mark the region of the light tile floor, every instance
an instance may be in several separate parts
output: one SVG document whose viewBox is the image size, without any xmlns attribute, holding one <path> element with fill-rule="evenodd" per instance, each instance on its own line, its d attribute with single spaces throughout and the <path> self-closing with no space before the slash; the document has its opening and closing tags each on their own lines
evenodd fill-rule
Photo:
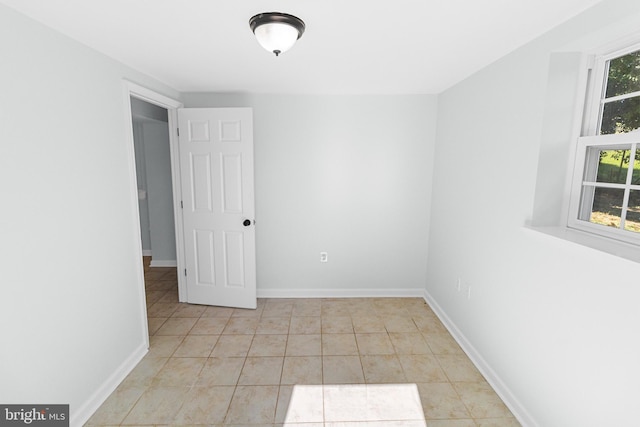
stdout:
<svg viewBox="0 0 640 427">
<path fill-rule="evenodd" d="M 511 427 L 520 425 L 454 340 L 425 302 L 419 298 L 291 299 L 259 299 L 256 311 L 178 303 L 176 270 L 168 268 L 145 268 L 150 344 L 150 351 L 90 419 L 86 426 L 147 425 L 188 425 L 272 427 L 417 427 L 425 424 L 408 418 L 375 420 L 358 415 L 357 406 L 346 403 L 344 396 L 350 385 L 360 385 L 352 390 L 361 390 L 364 385 L 386 385 L 391 409 L 408 404 L 406 384 L 416 384 L 427 427 Z M 322 397 L 322 418 L 318 418 L 318 407 L 305 411 L 292 398 L 296 384 L 298 397 L 303 389 Z M 339 396 L 343 409 L 332 411 L 331 395 Z M 414 413 L 410 408 L 404 414 Z"/>
</svg>

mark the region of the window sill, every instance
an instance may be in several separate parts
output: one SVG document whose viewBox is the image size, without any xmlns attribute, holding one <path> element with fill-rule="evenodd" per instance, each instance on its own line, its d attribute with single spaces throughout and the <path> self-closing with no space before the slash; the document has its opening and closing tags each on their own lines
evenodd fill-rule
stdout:
<svg viewBox="0 0 640 427">
<path fill-rule="evenodd" d="M 631 244 L 608 238 L 595 235 L 571 228 L 558 226 L 535 226 L 528 224 L 524 228 L 587 247 L 635 262 L 640 263 L 640 247 Z"/>
</svg>

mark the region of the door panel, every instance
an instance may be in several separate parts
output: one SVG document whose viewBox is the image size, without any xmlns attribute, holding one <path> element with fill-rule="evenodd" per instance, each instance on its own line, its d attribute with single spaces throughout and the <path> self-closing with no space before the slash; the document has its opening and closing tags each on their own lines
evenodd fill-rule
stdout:
<svg viewBox="0 0 640 427">
<path fill-rule="evenodd" d="M 256 308 L 255 237 L 253 178 L 253 145 L 252 110 L 247 108 L 197 108 L 178 110 L 180 134 L 179 143 L 183 204 L 183 222 L 185 241 L 185 261 L 187 269 L 187 303 L 250 308 Z M 251 220 L 247 227 L 242 223 L 247 219 Z"/>
<path fill-rule="evenodd" d="M 195 267 L 194 271 L 196 274 L 195 281 L 198 286 L 215 286 L 215 268 L 214 245 L 214 233 L 209 230 L 194 230 L 194 241 L 195 247 L 194 253 L 196 257 L 195 260 Z"/>
<path fill-rule="evenodd" d="M 205 213 L 213 211 L 212 203 L 213 195 L 213 191 L 211 187 L 211 156 L 208 154 L 195 155 L 189 152 L 190 158 L 190 174 L 189 179 L 191 183 L 192 211 L 196 212 Z"/>
<path fill-rule="evenodd" d="M 242 213 L 243 209 L 242 204 L 242 157 L 236 154 L 232 155 L 224 155 L 221 160 L 222 166 L 222 175 L 223 183 L 221 187 L 224 192 L 222 200 L 223 200 L 223 211 L 226 213 Z"/>
<path fill-rule="evenodd" d="M 245 268 L 244 255 L 244 239 L 242 233 L 234 232 L 224 232 L 225 254 L 226 280 L 228 286 L 233 287 L 245 287 L 244 272 Z"/>
</svg>

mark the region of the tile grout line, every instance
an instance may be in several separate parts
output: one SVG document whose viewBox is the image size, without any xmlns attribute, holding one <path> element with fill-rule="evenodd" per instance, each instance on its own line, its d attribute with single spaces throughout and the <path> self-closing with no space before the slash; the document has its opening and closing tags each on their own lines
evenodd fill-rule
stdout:
<svg viewBox="0 0 640 427">
<path fill-rule="evenodd" d="M 477 421 L 470 413 L 468 409 L 467 404 L 463 401 L 459 392 L 453 385 L 454 384 L 451 380 L 451 376 L 444 370 L 442 363 L 438 355 L 434 353 L 433 346 L 427 338 L 427 334 L 419 328 L 414 316 L 416 315 L 416 307 L 413 305 L 404 309 L 406 315 L 409 317 L 426 344 L 426 349 L 430 350 L 430 354 L 436 361 L 438 366 L 443 372 L 448 384 L 454 388 L 455 394 L 460 402 L 464 405 L 470 418 L 470 421 L 477 425 Z M 278 393 L 276 399 L 276 405 L 274 415 L 274 423 L 279 420 L 276 419 L 278 408 L 278 401 L 280 398 L 283 385 L 282 382 L 284 375 L 284 362 L 287 356 L 287 350 L 290 344 L 291 326 L 291 322 L 295 308 L 295 302 L 292 308 L 288 313 L 289 327 L 286 337 L 286 340 L 280 377 Z M 320 334 L 320 352 L 322 386 L 324 391 L 325 379 L 324 363 L 322 363 L 327 354 L 325 354 L 322 337 L 325 335 L 322 325 L 322 318 L 331 316 L 323 316 L 322 303 L 320 306 L 320 315 L 319 315 L 321 323 Z M 356 332 L 353 323 L 354 313 L 348 311 L 348 316 L 350 320 L 352 329 L 351 333 L 353 334 L 356 345 L 356 349 L 358 353 L 360 362 L 360 366 L 364 384 L 368 384 L 367 378 L 365 377 L 364 366 L 362 362 L 361 346 L 358 342 Z M 167 359 L 168 360 L 176 358 L 175 354 L 177 350 L 184 342 L 188 336 L 192 336 L 191 332 L 195 326 L 195 322 L 189 329 L 180 342 Z M 391 333 L 385 324 L 385 335 L 390 342 L 394 352 L 393 353 L 394 357 L 399 361 L 398 347 L 391 339 Z M 223 336 L 224 328 L 226 328 L 230 319 L 233 318 L 233 313 L 228 317 L 226 317 L 227 321 L 220 334 L 217 334 L 217 340 L 214 344 L 206 359 L 210 359 L 217 344 L 219 339 Z M 272 316 L 263 317 L 264 309 L 271 299 L 267 299 L 265 303 L 262 306 L 263 310 L 258 317 L 259 320 L 270 317 L 277 314 L 283 315 L 282 314 L 277 307 L 273 308 L 269 312 Z M 329 305 L 325 313 L 328 315 L 332 314 L 334 316 L 341 315 L 344 307 L 343 306 L 333 307 Z M 235 394 L 240 380 L 241 373 L 245 366 L 249 351 L 248 349 L 246 354 L 245 354 L 241 370 L 235 383 L 232 399 Z M 179 305 L 176 305 L 169 316 L 156 328 L 156 332 L 160 330 L 170 317 L 171 319 L 178 310 Z M 124 420 L 131 412 L 140 399 L 140 396 L 133 404 L 123 419 Z M 252 335 L 249 349 L 250 349 L 257 335 L 257 326 Z M 226 422 L 229 415 L 230 405 L 231 401 L 230 400 L 223 422 Z M 405 378 L 408 381 L 405 367 L 400 362 L 400 367 Z M 198 319 L 202 319 L 206 310 L 203 310 L 197 318 Z M 323 418 L 325 412 L 324 392 L 323 393 Z M 164 298 L 164 295 L 170 294 L 169 290 L 157 300 Z M 192 390 L 197 382 L 197 379 L 190 387 Z M 197 377 L 202 373 L 204 366 L 203 366 L 196 377 Z M 157 303 L 160 301 L 156 301 L 148 307 L 148 309 Z M 306 332 L 301 335 L 308 335 Z M 386 315 L 392 316 L 388 312 Z M 493 417 L 497 419 L 502 417 Z M 150 387 L 146 386 L 145 390 Z M 324 302 L 324 298 L 320 301 Z M 319 316 L 311 316 L 315 318 Z"/>
</svg>

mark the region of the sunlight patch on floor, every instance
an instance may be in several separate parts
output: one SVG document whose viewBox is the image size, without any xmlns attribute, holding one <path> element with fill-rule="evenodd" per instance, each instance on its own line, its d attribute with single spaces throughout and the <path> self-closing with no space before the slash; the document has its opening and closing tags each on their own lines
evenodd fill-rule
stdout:
<svg viewBox="0 0 640 427">
<path fill-rule="evenodd" d="M 426 423 L 417 386 L 416 384 L 377 384 L 357 385 L 345 384 L 343 385 L 295 385 L 293 389 L 285 419 L 284 426 L 289 427 L 295 427 L 301 424 L 306 426 L 315 427 L 316 422 L 318 426 L 339 427 L 426 427 Z"/>
</svg>

